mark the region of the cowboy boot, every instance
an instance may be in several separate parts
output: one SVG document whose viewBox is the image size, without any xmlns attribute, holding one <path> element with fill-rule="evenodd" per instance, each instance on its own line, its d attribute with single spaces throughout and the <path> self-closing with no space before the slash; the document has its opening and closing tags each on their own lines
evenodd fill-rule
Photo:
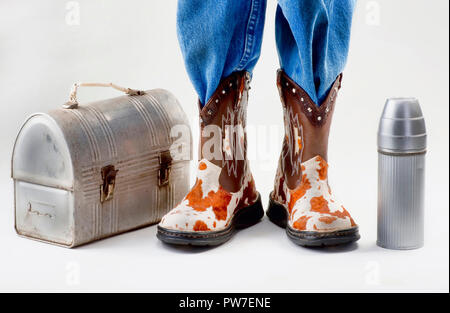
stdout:
<svg viewBox="0 0 450 313">
<path fill-rule="evenodd" d="M 246 113 L 250 76 L 247 72 L 236 72 L 223 79 L 213 95 L 203 108 L 200 107 L 200 126 L 201 136 L 199 148 L 200 159 L 198 165 L 196 182 L 192 189 L 178 205 L 163 217 L 158 227 L 157 237 L 167 243 L 189 245 L 218 245 L 230 239 L 236 229 L 247 227 L 257 223 L 264 215 L 259 194 L 256 190 L 255 185 L 246 156 L 247 140 L 245 131 L 246 123 Z"/>
<path fill-rule="evenodd" d="M 276 224 L 286 229 L 288 237 L 294 242 L 302 246 L 324 246 L 342 244 L 355 241 L 360 238 L 358 227 L 346 209 L 335 198 L 328 183 L 327 171 L 328 167 L 327 159 L 328 137 L 337 94 L 341 86 L 342 74 L 338 76 L 324 102 L 319 107 L 315 104 L 304 90 L 300 87 L 281 70 L 278 70 L 277 84 L 284 110 L 285 136 L 276 176 L 274 189 L 270 196 L 267 214 L 270 220 Z"/>
</svg>

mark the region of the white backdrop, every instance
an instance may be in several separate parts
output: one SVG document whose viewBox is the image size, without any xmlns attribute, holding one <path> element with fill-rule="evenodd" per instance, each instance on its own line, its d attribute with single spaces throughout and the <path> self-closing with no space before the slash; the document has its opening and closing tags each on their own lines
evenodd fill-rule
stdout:
<svg viewBox="0 0 450 313">
<path fill-rule="evenodd" d="M 176 38 L 175 24 L 176 0 L 135 0 L 23 1 L 1 0 L 0 5 L 0 199 L 0 291 L 100 291 L 375 291 L 449 291 L 449 121 L 449 40 L 448 0 L 399 0 L 359 1 L 355 15 L 350 54 L 330 136 L 330 180 L 333 188 L 360 225 L 362 239 L 356 244 L 342 248 L 307 249 L 296 246 L 288 240 L 283 230 L 264 220 L 256 226 L 238 233 L 230 242 L 213 249 L 180 249 L 164 245 L 155 238 L 156 226 L 108 239 L 72 250 L 65 249 L 16 237 L 14 230 L 12 181 L 10 177 L 10 160 L 14 138 L 25 118 L 33 112 L 54 109 L 66 101 L 71 84 L 76 81 L 110 81 L 134 88 L 166 88 L 176 95 L 191 118 L 194 134 L 198 134 L 196 96 L 185 71 Z M 389 251 L 376 246 L 377 155 L 376 150 L 377 123 L 386 98 L 393 96 L 414 96 L 420 100 L 429 131 L 429 152 L 427 156 L 426 209 L 426 246 L 413 251 Z M 267 18 L 261 58 L 254 72 L 248 115 L 249 125 L 258 131 L 248 144 L 255 151 L 251 166 L 265 205 L 273 183 L 281 138 L 275 130 L 282 128 L 282 114 L 275 83 L 275 72 L 278 66 L 274 34 L 275 1 L 268 1 Z M 80 99 L 85 101 L 115 96 L 117 92 L 98 89 L 80 92 Z"/>
</svg>

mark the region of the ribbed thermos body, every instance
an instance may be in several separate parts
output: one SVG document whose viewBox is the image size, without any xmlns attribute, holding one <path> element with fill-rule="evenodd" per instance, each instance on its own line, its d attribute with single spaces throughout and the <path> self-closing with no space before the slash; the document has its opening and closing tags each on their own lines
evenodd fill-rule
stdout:
<svg viewBox="0 0 450 313">
<path fill-rule="evenodd" d="M 380 122 L 378 133 L 378 203 L 377 244 L 382 247 L 393 249 L 413 249 L 422 247 L 424 243 L 424 197 L 426 132 L 424 119 L 418 101 L 410 98 L 396 98 L 387 100 Z"/>
<path fill-rule="evenodd" d="M 383 247 L 401 249 L 411 249 L 423 246 L 424 236 L 424 180 L 425 154 L 399 156 L 393 155 L 388 155 L 380 153 L 378 161 L 379 174 L 378 179 L 378 239 L 377 244 Z"/>
</svg>

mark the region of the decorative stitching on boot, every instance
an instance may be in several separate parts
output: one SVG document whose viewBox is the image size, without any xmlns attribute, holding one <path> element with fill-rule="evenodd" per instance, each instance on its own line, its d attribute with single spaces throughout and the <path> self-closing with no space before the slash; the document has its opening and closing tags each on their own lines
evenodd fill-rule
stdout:
<svg viewBox="0 0 450 313">
<path fill-rule="evenodd" d="M 205 105 L 200 111 L 200 121 L 204 126 L 209 125 L 216 115 L 222 102 L 228 97 L 229 97 L 231 93 L 236 92 L 235 98 L 230 101 L 238 104 L 242 101 L 238 101 L 239 92 L 242 87 L 248 89 L 250 81 L 250 75 L 246 72 L 240 71 L 232 74 L 221 82 L 217 89 Z M 200 101 L 198 106 L 201 106 Z M 241 81 L 241 77 L 244 79 Z"/>
<path fill-rule="evenodd" d="M 339 75 L 331 88 L 326 100 L 319 106 L 313 101 L 305 90 L 299 86 L 290 78 L 287 75 L 283 70 L 279 70 L 279 88 L 283 93 L 287 93 L 296 100 L 295 101 L 300 107 L 302 111 L 311 123 L 313 126 L 320 127 L 325 123 L 336 101 L 337 94 L 341 86 L 342 78 L 342 74 Z"/>
</svg>

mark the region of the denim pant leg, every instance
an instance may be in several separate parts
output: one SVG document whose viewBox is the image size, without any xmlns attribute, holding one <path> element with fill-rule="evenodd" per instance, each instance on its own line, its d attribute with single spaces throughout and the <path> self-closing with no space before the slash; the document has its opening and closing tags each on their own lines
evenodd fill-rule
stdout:
<svg viewBox="0 0 450 313">
<path fill-rule="evenodd" d="M 351 23 L 356 0 L 279 0 L 276 16 L 276 39 L 280 63 L 285 72 L 289 76 L 310 95 L 311 99 L 319 105 L 323 102 L 337 76 L 343 71 L 346 61 L 349 47 Z"/>
<path fill-rule="evenodd" d="M 233 72 L 243 70 L 252 71 L 259 57 L 260 53 L 265 16 L 266 0 L 178 0 L 177 27 L 178 38 L 188 74 L 198 94 L 201 103 L 205 104 L 219 85 L 221 78 L 229 76 Z"/>
</svg>

